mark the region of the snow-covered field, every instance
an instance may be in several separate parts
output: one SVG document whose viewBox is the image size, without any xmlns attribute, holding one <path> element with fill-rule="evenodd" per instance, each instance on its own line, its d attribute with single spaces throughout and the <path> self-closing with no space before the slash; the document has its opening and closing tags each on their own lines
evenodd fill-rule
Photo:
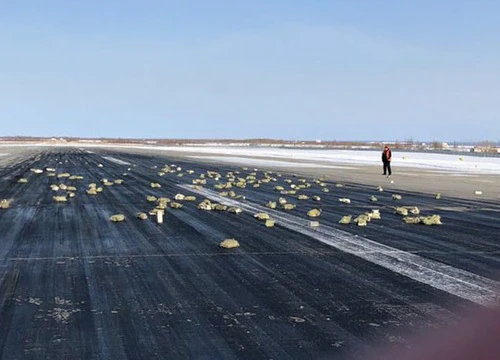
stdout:
<svg viewBox="0 0 500 360">
<path fill-rule="evenodd" d="M 167 151 L 197 153 L 200 158 L 212 158 L 216 155 L 217 161 L 232 163 L 236 162 L 256 166 L 271 166 L 270 160 L 284 162 L 296 166 L 306 166 L 304 162 L 314 165 L 331 166 L 337 164 L 354 166 L 367 165 L 381 165 L 381 152 L 373 151 L 341 150 L 316 150 L 261 148 L 232 148 L 214 147 L 210 148 L 190 147 L 159 147 L 156 149 Z M 500 174 L 500 158 L 471 156 L 465 156 L 454 154 L 445 154 L 402 152 L 393 151 L 393 158 L 392 163 L 394 168 L 398 167 L 419 168 L 442 172 L 473 174 Z"/>
<path fill-rule="evenodd" d="M 356 167 L 366 165 L 381 166 L 381 151 L 308 149 L 274 148 L 267 148 L 207 146 L 144 146 L 100 144 L 88 144 L 68 145 L 40 143 L 26 147 L 67 146 L 82 148 L 107 148 L 138 149 L 162 151 L 185 153 L 189 156 L 193 156 L 233 164 L 237 163 L 258 167 L 284 167 L 288 166 L 299 167 L 327 167 L 331 168 L 339 165 Z M 420 168 L 428 171 L 460 174 L 467 175 L 493 174 L 500 175 L 500 157 L 484 157 L 465 155 L 405 152 L 393 151 L 393 169 L 408 168 Z M 15 146 L 14 144 L 0 144 L 6 147 Z"/>
</svg>

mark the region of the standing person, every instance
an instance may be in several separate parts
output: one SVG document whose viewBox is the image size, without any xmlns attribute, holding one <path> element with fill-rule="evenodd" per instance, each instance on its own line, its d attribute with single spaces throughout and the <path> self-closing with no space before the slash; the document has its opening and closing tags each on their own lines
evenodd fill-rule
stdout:
<svg viewBox="0 0 500 360">
<path fill-rule="evenodd" d="M 390 148 L 386 145 L 382 153 L 383 171 L 383 175 L 387 175 L 389 178 L 392 174 L 391 168 L 391 164 L 392 154 Z"/>
</svg>

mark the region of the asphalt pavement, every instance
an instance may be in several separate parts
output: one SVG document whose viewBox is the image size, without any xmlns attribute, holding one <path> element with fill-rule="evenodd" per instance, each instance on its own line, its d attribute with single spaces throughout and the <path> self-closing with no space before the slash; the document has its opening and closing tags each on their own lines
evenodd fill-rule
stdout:
<svg viewBox="0 0 500 360">
<path fill-rule="evenodd" d="M 296 195 L 282 195 L 273 187 L 300 183 L 302 176 L 288 173 L 267 172 L 276 181 L 232 189 L 245 199 L 224 198 L 213 185 L 227 181 L 226 174 L 231 171 L 243 179 L 253 173 L 258 180 L 264 178 L 264 170 L 219 164 L 207 165 L 191 160 L 172 159 L 161 155 L 67 148 L 47 148 L 2 160 L 0 171 L 0 198 L 12 201 L 9 209 L 0 209 L 0 359 L 8 359 L 306 359 L 310 358 L 341 359 L 362 358 L 367 352 L 384 346 L 411 350 L 413 337 L 431 329 L 459 321 L 465 311 L 484 306 L 489 298 L 494 299 L 500 260 L 498 202 L 444 197 L 439 199 L 428 193 L 397 191 L 403 199 L 393 200 L 394 191 L 378 191 L 373 187 L 347 182 L 318 185 L 310 178 L 304 179 L 313 186 L 297 193 L 321 196 L 321 201 L 299 200 Z M 181 201 L 182 209 L 167 208 L 163 224 L 158 224 L 154 215 L 143 221 L 136 218 L 137 213 L 150 211 L 155 205 L 147 200 L 147 195 L 172 198 L 179 193 L 198 197 L 194 202 Z M 440 214 L 443 226 L 405 225 L 401 216 L 394 213 L 394 206 L 417 206 L 425 215 Z M 282 196 L 298 206 L 295 210 L 269 210 L 277 225 L 268 229 L 254 217 L 255 211 Z M 344 214 L 356 215 L 378 208 L 382 219 L 370 221 L 366 227 L 337 223 Z M 204 199 L 242 206 L 242 214 L 199 210 L 196 205 Z M 75 196 L 64 203 L 55 203 L 50 185 L 62 184 L 76 187 Z M 192 181 L 209 170 L 221 173 L 222 179 L 207 178 L 207 184 L 196 190 Z M 222 249 L 218 244 L 226 238 L 238 239 L 240 248 Z M 85 192 L 91 182 L 103 187 L 103 192 L 91 196 Z M 305 213 L 315 207 L 323 211 L 318 219 L 309 219 Z M 112 214 L 125 214 L 125 221 L 116 223 L 109 221 Z M 102 185 L 102 180 L 124 179 L 124 184 Z M 79 180 L 56 176 L 63 173 L 84 176 Z M 157 175 L 166 164 L 177 172 Z M 309 220 L 320 221 L 319 228 L 309 228 Z M 55 176 L 47 176 L 46 167 L 56 169 Z M 338 198 L 350 198 L 351 204 L 340 203 Z M 159 183 L 162 188 L 151 188 L 151 182 Z M 45 169 L 39 175 L 29 169 Z M 378 202 L 368 200 L 374 194 Z"/>
</svg>

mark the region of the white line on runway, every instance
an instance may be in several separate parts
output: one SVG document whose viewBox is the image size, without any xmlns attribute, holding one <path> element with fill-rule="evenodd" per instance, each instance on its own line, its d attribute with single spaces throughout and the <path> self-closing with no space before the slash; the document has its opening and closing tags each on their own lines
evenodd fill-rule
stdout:
<svg viewBox="0 0 500 360">
<path fill-rule="evenodd" d="M 130 163 L 113 157 L 107 156 L 102 156 L 102 158 L 114 163 L 121 165 L 133 165 Z"/>
<path fill-rule="evenodd" d="M 314 229 L 309 227 L 309 220 L 267 208 L 260 205 L 248 202 L 243 203 L 229 198 L 220 196 L 217 192 L 205 189 L 196 189 L 191 185 L 179 185 L 180 187 L 226 205 L 239 207 L 252 213 L 267 212 L 281 226 L 313 238 L 344 252 L 349 253 L 422 283 L 426 284 L 459 297 L 485 306 L 496 305 L 500 299 L 500 283 L 482 276 L 401 250 L 382 244 L 361 236 L 355 236 L 347 232 L 324 225 Z"/>
</svg>

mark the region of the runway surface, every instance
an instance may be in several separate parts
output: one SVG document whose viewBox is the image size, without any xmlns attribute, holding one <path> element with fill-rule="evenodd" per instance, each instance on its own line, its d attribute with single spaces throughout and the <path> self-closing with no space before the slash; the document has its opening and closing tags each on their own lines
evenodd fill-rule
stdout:
<svg viewBox="0 0 500 360">
<path fill-rule="evenodd" d="M 413 335 L 460 320 L 463 311 L 497 301 L 500 254 L 498 214 L 500 207 L 496 201 L 452 198 L 435 199 L 432 193 L 398 191 L 403 200 L 392 200 L 393 191 L 378 192 L 375 187 L 344 182 L 342 188 L 329 180 L 326 193 L 308 177 L 304 179 L 313 186 L 296 194 L 319 195 L 322 201 L 298 200 L 296 195 L 281 195 L 274 187 L 300 183 L 302 176 L 273 172 L 267 174 L 276 181 L 232 189 L 246 199 L 225 198 L 213 185 L 227 181 L 226 175 L 230 170 L 243 179 L 255 172 L 256 179 L 264 179 L 264 171 L 235 165 L 202 164 L 193 159 L 181 160 L 159 155 L 130 154 L 108 150 L 52 149 L 2 157 L 0 172 L 0 199 L 11 199 L 11 208 L 0 210 L 0 359 L 183 359 L 187 358 L 250 359 L 359 358 L 372 349 L 385 346 L 411 349 Z M 181 201 L 182 209 L 167 208 L 163 225 L 153 218 L 138 220 L 135 214 L 151 210 L 155 205 L 146 199 L 148 195 L 173 199 L 177 193 L 197 196 L 194 202 Z M 394 206 L 418 206 L 424 215 L 440 214 L 443 226 L 408 225 L 394 211 Z M 337 223 L 344 214 L 357 215 L 378 208 L 382 218 L 362 227 Z M 197 205 L 205 198 L 243 208 L 242 214 L 198 210 Z M 76 186 L 76 196 L 65 203 L 55 203 L 51 184 Z M 268 210 L 264 205 L 283 196 L 298 207 L 292 211 Z M 81 181 L 31 172 L 30 169 L 56 168 L 55 174 L 83 175 Z M 196 190 L 192 183 L 208 170 L 221 173 L 220 181 L 207 177 L 207 184 Z M 252 215 L 267 210 L 277 225 L 268 229 Z M 226 238 L 237 238 L 240 248 L 223 249 L 217 245 Z M 90 196 L 85 192 L 91 182 L 103 187 L 102 193 Z M 309 219 L 305 213 L 314 207 L 323 210 L 319 219 Z M 124 179 L 123 185 L 104 186 L 101 179 Z M 108 220 L 112 214 L 125 214 L 126 220 L 117 224 Z M 179 171 L 161 176 L 157 173 L 166 165 Z M 319 228 L 310 228 L 309 220 L 319 220 Z M 351 199 L 351 205 L 338 202 L 343 197 Z M 161 184 L 161 188 L 151 188 L 152 181 Z M 18 183 L 19 178 L 26 178 L 28 183 Z M 379 201 L 368 201 L 373 194 Z"/>
</svg>

